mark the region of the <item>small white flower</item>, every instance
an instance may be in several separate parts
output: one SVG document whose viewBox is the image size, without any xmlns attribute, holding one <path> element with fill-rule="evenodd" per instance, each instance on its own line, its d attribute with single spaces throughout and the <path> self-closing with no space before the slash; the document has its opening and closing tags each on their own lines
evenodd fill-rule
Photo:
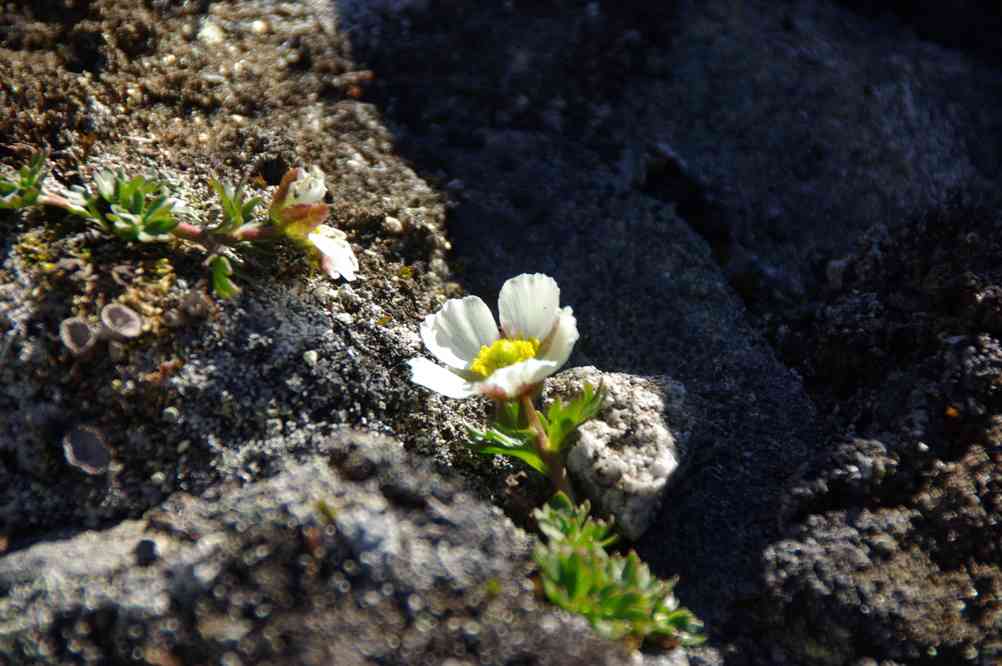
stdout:
<svg viewBox="0 0 1002 666">
<path fill-rule="evenodd" d="M 553 374 L 565 364 L 579 336 L 572 308 L 559 306 L 559 287 L 551 277 L 541 274 L 523 274 L 504 282 L 499 297 L 500 331 L 487 304 L 475 296 L 448 300 L 437 313 L 427 316 L 419 329 L 426 347 L 446 368 L 422 357 L 409 360 L 412 381 L 448 397 L 463 399 L 479 394 L 499 400 L 513 399 L 531 392 L 547 377 Z"/>
<path fill-rule="evenodd" d="M 289 237 L 303 239 L 327 218 L 329 210 L 324 201 L 327 191 L 324 172 L 314 165 L 308 170 L 298 167 L 288 170 L 273 195 L 269 211 L 272 220 Z"/>
<path fill-rule="evenodd" d="M 321 254 L 321 267 L 333 280 L 342 277 L 349 282 L 356 280 L 359 263 L 345 234 L 332 226 L 320 224 L 307 237 L 307 242 L 311 243 Z"/>
<path fill-rule="evenodd" d="M 292 181 L 289 188 L 287 197 L 284 202 L 284 206 L 292 206 L 302 204 L 310 204 L 319 203 L 323 201 L 327 191 L 324 172 L 318 166 L 313 166 L 307 171 L 300 170 L 299 176 Z"/>
</svg>

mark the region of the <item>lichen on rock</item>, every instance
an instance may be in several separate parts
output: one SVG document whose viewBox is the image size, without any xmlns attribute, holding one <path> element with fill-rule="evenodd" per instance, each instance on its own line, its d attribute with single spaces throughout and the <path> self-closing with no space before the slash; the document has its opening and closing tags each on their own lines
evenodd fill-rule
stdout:
<svg viewBox="0 0 1002 666">
<path fill-rule="evenodd" d="M 568 400 L 579 392 L 585 383 L 604 388 L 606 398 L 599 415 L 578 428 L 576 441 L 568 455 L 567 465 L 573 481 L 593 503 L 599 512 L 613 516 L 618 530 L 628 539 L 637 540 L 650 524 L 659 508 L 669 481 L 678 468 L 690 418 L 684 410 L 685 388 L 678 382 L 653 380 L 623 373 L 603 373 L 593 366 L 572 369 L 553 377 L 546 384 L 546 395 Z"/>
</svg>

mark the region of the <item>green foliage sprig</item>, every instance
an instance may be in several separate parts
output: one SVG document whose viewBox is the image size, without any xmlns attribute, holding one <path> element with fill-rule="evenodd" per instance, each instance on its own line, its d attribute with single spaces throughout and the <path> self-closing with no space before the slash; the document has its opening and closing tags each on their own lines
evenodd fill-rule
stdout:
<svg viewBox="0 0 1002 666">
<path fill-rule="evenodd" d="M 479 454 L 508 456 L 521 460 L 538 472 L 553 478 L 557 475 L 564 476 L 563 469 L 572 440 L 571 435 L 583 424 L 597 415 L 605 399 L 605 389 L 585 384 L 581 394 L 566 404 L 558 398 L 551 402 L 545 411 L 536 410 L 530 400 L 500 402 L 494 424 L 483 430 L 467 426 L 474 447 Z M 569 491 L 565 488 L 561 488 L 557 483 L 557 490 Z"/>
<path fill-rule="evenodd" d="M 675 581 L 663 581 L 652 575 L 647 565 L 632 551 L 624 557 L 606 550 L 616 539 L 608 522 L 589 518 L 590 504 L 586 501 L 577 507 L 564 493 L 557 493 L 546 506 L 533 512 L 546 541 L 535 547 L 534 559 L 539 567 L 543 592 L 551 603 L 585 617 L 600 635 L 613 639 L 623 639 L 635 647 L 647 640 L 666 648 L 699 644 L 706 639 L 701 635 L 702 624 L 691 612 L 679 606 L 672 593 Z"/>
<path fill-rule="evenodd" d="M 42 184 L 45 177 L 44 168 L 45 158 L 44 154 L 40 153 L 33 156 L 29 164 L 22 167 L 17 173 L 16 179 L 12 180 L 7 178 L 0 177 L 0 209 L 18 209 L 35 204 L 40 196 Z"/>
<path fill-rule="evenodd" d="M 175 202 L 170 199 L 165 185 L 159 181 L 138 176 L 130 178 L 120 171 L 116 175 L 105 171 L 94 176 L 96 193 L 86 189 L 77 190 L 69 199 L 70 205 L 66 209 L 69 213 L 85 218 L 101 230 L 115 235 L 124 240 L 144 242 L 163 241 L 171 238 L 171 233 L 179 224 L 172 214 Z"/>
<path fill-rule="evenodd" d="M 65 196 L 43 190 L 45 156 L 38 154 L 12 178 L 0 176 L 0 208 L 17 209 L 37 204 L 60 208 L 73 215 L 84 218 L 96 229 L 126 241 L 145 242 L 179 239 L 199 243 L 209 255 L 205 262 L 214 294 L 224 298 L 235 297 L 241 291 L 233 279 L 233 262 L 240 262 L 238 248 L 287 236 L 320 256 L 323 269 L 330 275 L 353 280 L 358 265 L 350 246 L 343 236 L 329 233 L 313 236 L 318 227 L 328 232 L 337 231 L 322 225 L 328 214 L 328 206 L 322 201 L 327 192 L 323 172 L 315 167 L 309 171 L 297 167 L 289 170 L 275 194 L 268 216 L 259 222 L 254 221 L 255 210 L 261 202 L 261 197 L 247 197 L 243 183 L 235 186 L 212 179 L 208 184 L 218 196 L 223 215 L 216 224 L 200 226 L 180 221 L 174 215 L 183 204 L 171 197 L 165 182 L 140 176 L 129 177 L 122 173 L 101 172 L 94 176 L 93 188 L 77 187 Z"/>
<path fill-rule="evenodd" d="M 218 195 L 222 211 L 222 219 L 212 230 L 218 234 L 231 234 L 245 229 L 245 225 L 252 224 L 254 209 L 263 202 L 261 198 L 256 196 L 247 199 L 242 182 L 235 186 L 211 178 L 209 182 L 210 187 Z"/>
</svg>

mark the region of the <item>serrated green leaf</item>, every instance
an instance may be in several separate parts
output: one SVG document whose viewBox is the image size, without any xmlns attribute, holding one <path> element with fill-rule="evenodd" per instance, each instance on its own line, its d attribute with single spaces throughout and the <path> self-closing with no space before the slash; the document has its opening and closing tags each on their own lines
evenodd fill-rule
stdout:
<svg viewBox="0 0 1002 666">
<path fill-rule="evenodd" d="M 580 426 L 595 416 L 600 410 L 605 397 L 604 389 L 600 387 L 597 391 L 589 384 L 585 384 L 580 395 L 565 405 L 560 398 L 554 399 L 541 416 L 544 421 L 551 447 L 557 451 L 562 452 L 570 442 L 570 435 Z"/>
<path fill-rule="evenodd" d="M 542 589 L 551 603 L 585 616 L 599 634 L 616 639 L 623 638 L 636 648 L 647 637 L 659 637 L 671 642 L 689 645 L 701 642 L 701 623 L 688 611 L 677 608 L 671 592 L 675 581 L 664 581 L 654 578 L 646 564 L 632 551 L 626 557 L 608 553 L 603 543 L 608 537 L 609 524 L 589 518 L 587 502 L 577 507 L 565 495 L 558 493 L 543 507 L 533 513 L 547 541 L 534 548 L 534 559 L 539 567 Z"/>
</svg>

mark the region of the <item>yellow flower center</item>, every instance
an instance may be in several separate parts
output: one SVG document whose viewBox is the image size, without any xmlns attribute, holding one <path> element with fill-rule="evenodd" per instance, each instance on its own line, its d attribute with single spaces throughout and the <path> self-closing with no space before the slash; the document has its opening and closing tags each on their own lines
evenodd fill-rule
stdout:
<svg viewBox="0 0 1002 666">
<path fill-rule="evenodd" d="M 482 346 L 477 356 L 471 363 L 468 369 L 482 378 L 486 378 L 498 369 L 516 364 L 522 361 L 535 357 L 540 347 L 540 341 L 534 338 L 524 340 L 499 339 L 489 346 Z"/>
</svg>

